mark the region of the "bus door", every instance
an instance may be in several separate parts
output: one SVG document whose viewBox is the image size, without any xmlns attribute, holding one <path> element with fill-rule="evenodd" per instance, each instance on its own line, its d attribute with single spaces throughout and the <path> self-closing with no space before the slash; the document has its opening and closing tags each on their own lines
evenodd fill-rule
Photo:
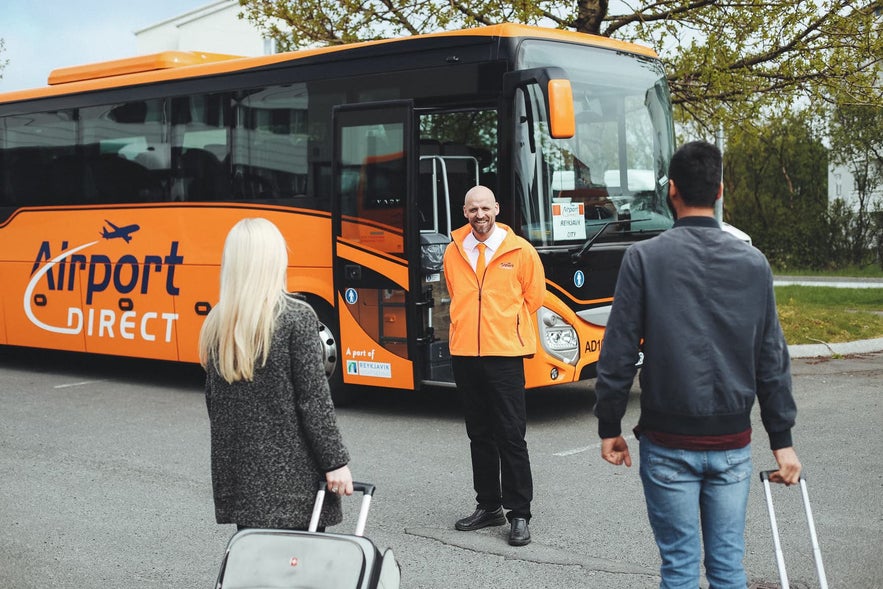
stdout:
<svg viewBox="0 0 883 589">
<path fill-rule="evenodd" d="M 415 194 L 417 158 L 413 103 L 407 100 L 338 106 L 334 110 L 334 147 L 333 151 L 335 252 L 334 268 L 339 326 L 339 361 L 343 384 L 415 389 L 423 379 L 427 345 L 431 334 L 427 328 L 427 300 L 421 287 L 420 246 Z"/>
</svg>

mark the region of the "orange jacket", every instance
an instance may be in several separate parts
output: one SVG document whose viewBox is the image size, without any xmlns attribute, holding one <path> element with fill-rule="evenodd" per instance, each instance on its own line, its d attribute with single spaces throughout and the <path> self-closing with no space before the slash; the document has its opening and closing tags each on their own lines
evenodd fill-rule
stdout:
<svg viewBox="0 0 883 589">
<path fill-rule="evenodd" d="M 450 312 L 450 354 L 460 356 L 528 356 L 536 353 L 537 346 L 533 315 L 542 304 L 546 288 L 543 266 L 536 251 L 525 239 L 518 236 L 507 226 L 497 222 L 498 227 L 507 231 L 506 237 L 487 265 L 482 281 L 475 275 L 463 246 L 464 239 L 472 229 L 468 224 L 452 232 L 452 241 L 445 250 L 444 259 L 445 280 L 451 297 Z"/>
</svg>

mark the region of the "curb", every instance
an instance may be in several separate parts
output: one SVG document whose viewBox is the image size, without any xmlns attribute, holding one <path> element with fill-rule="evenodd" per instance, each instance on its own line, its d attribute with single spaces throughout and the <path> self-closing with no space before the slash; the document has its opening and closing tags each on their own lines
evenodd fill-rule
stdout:
<svg viewBox="0 0 883 589">
<path fill-rule="evenodd" d="M 773 282 L 774 286 L 814 286 L 840 288 L 883 288 L 883 280 L 876 278 L 862 278 L 840 277 L 829 278 L 813 277 L 798 277 L 783 276 L 774 278 Z"/>
<path fill-rule="evenodd" d="M 801 358 L 830 357 L 837 355 L 844 355 L 866 353 L 879 352 L 883 351 L 883 338 L 860 340 L 849 342 L 826 344 L 827 343 L 814 344 L 792 345 L 788 346 L 790 357 L 793 359 Z"/>
</svg>

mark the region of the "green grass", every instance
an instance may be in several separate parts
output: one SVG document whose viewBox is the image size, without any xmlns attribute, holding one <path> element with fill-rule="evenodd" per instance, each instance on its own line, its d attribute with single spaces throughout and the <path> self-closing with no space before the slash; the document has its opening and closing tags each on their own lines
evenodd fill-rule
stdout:
<svg viewBox="0 0 883 589">
<path fill-rule="evenodd" d="M 826 287 L 794 286 L 780 286 L 775 289 L 780 320 L 788 344 L 834 343 L 883 337 L 883 288 L 863 288 L 857 289 Z"/>
</svg>

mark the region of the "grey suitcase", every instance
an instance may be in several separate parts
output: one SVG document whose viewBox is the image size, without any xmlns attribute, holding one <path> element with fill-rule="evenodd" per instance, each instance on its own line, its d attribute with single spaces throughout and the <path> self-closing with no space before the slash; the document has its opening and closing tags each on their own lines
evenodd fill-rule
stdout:
<svg viewBox="0 0 883 589">
<path fill-rule="evenodd" d="M 778 529 L 773 503 L 769 476 L 776 471 L 770 470 L 760 472 L 760 477 L 763 484 L 773 537 L 776 561 L 780 577 L 781 589 L 789 589 L 789 583 L 784 560 L 784 556 L 780 541 Z M 828 586 L 821 553 L 809 500 L 805 477 L 801 476 L 799 483 L 808 524 L 816 567 L 821 589 L 828 589 Z"/>
<path fill-rule="evenodd" d="M 320 482 L 308 531 L 265 529 L 243 529 L 232 536 L 225 551 L 215 589 L 311 589 L 315 588 L 356 589 L 398 589 L 400 581 L 400 570 L 392 551 L 388 549 L 382 555 L 373 543 L 363 535 L 374 488 L 372 484 L 354 482 L 354 490 L 364 493 L 355 535 L 316 532 L 325 494 L 325 482 Z"/>
</svg>

